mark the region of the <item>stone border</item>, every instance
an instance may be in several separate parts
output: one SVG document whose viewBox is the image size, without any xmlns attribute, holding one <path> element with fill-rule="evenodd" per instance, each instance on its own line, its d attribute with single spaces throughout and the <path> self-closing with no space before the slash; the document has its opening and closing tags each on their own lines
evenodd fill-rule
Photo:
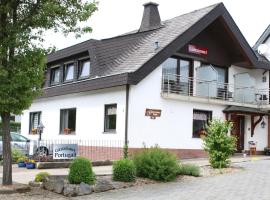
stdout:
<svg viewBox="0 0 270 200">
<path fill-rule="evenodd" d="M 111 176 L 97 176 L 97 179 L 95 184 L 93 185 L 89 185 L 84 183 L 78 184 L 72 184 L 68 183 L 67 178 L 67 176 L 62 175 L 64 176 L 51 176 L 47 177 L 44 179 L 41 187 L 46 190 L 47 190 L 69 197 L 73 197 L 77 196 L 88 195 L 94 192 L 96 193 L 103 192 L 111 190 L 125 188 L 130 187 L 135 185 L 135 182 L 123 183 L 125 182 L 116 182 L 111 180 Z"/>
</svg>

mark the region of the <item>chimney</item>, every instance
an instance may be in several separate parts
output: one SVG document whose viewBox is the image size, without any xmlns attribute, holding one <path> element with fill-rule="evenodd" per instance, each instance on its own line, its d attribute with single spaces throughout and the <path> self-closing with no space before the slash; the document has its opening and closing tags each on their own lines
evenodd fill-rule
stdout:
<svg viewBox="0 0 270 200">
<path fill-rule="evenodd" d="M 141 25 L 139 31 L 140 32 L 147 31 L 159 28 L 161 27 L 161 21 L 158 9 L 158 4 L 153 2 L 148 2 L 143 5 L 144 7 L 144 11 L 142 20 Z"/>
</svg>

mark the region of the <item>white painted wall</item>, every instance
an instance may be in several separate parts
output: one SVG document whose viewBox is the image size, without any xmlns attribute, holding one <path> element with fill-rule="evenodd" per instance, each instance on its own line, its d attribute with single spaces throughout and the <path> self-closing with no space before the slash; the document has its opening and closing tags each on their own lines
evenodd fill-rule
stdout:
<svg viewBox="0 0 270 200">
<path fill-rule="evenodd" d="M 249 146 L 248 142 L 251 141 L 252 141 L 256 142 L 257 146 L 257 150 L 262 151 L 263 151 L 266 146 L 267 146 L 268 138 L 268 125 L 267 123 L 268 119 L 265 115 L 264 120 L 264 121 L 266 124 L 265 128 L 261 128 L 260 122 L 255 128 L 253 137 L 251 137 L 251 117 L 249 116 L 245 116 L 245 131 L 244 142 L 244 146 L 245 150 L 249 150 Z M 255 122 L 258 118 L 259 117 L 255 117 Z"/>
<path fill-rule="evenodd" d="M 202 140 L 198 138 L 192 138 L 193 118 L 193 109 L 209 110 L 213 111 L 213 118 L 219 118 L 224 119 L 224 115 L 222 111 L 226 106 L 220 105 L 211 105 L 199 103 L 178 101 L 179 100 L 173 100 L 163 99 L 160 94 L 161 92 L 161 87 L 162 67 L 160 66 L 139 83 L 135 86 L 131 86 L 130 91 L 129 114 L 129 125 L 128 130 L 129 146 L 138 148 L 142 147 L 144 142 L 148 146 L 152 146 L 156 144 L 164 148 L 191 149 L 202 149 Z M 157 118 L 154 120 L 145 116 L 145 108 L 162 109 L 161 117 Z"/>
<path fill-rule="evenodd" d="M 41 111 L 42 113 L 41 120 L 45 127 L 42 138 L 52 140 L 64 139 L 69 140 L 75 139 L 90 140 L 120 140 L 124 141 L 125 123 L 125 87 L 118 87 L 109 89 L 77 94 L 61 96 L 57 97 L 37 100 L 33 103 L 29 109 L 23 112 L 22 119 L 22 134 L 31 139 L 37 139 L 38 135 L 29 135 L 29 112 Z M 60 123 L 60 109 L 64 109 L 67 108 L 76 108 L 76 135 L 59 135 Z M 103 133 L 104 129 L 104 108 L 105 104 L 113 104 L 117 102 L 117 122 L 116 133 Z"/>
</svg>

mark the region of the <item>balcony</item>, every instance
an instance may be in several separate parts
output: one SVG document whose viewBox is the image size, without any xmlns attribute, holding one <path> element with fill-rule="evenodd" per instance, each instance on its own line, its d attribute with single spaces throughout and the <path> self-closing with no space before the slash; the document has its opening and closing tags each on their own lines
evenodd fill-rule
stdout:
<svg viewBox="0 0 270 200">
<path fill-rule="evenodd" d="M 205 80 L 197 79 L 190 77 L 184 77 L 179 75 L 171 74 L 163 74 L 162 79 L 162 97 L 172 99 L 177 99 L 185 101 L 191 101 L 198 102 L 215 104 L 232 105 L 250 107 L 258 107 L 267 108 L 269 104 L 269 89 L 259 89 L 254 87 L 250 87 L 217 82 L 216 80 Z"/>
</svg>

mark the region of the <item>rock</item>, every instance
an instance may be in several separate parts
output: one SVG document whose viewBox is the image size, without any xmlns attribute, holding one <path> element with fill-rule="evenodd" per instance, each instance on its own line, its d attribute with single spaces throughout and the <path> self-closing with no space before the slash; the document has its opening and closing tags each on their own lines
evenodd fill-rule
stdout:
<svg viewBox="0 0 270 200">
<path fill-rule="evenodd" d="M 83 183 L 82 182 L 79 186 L 77 195 L 79 196 L 91 194 L 93 191 L 93 186 Z"/>
<path fill-rule="evenodd" d="M 97 180 L 97 182 L 94 188 L 94 191 L 98 193 L 99 192 L 103 192 L 114 189 L 113 185 L 112 185 L 111 181 L 103 179 L 104 180 L 100 179 L 102 180 Z"/>
<path fill-rule="evenodd" d="M 42 184 L 44 189 L 51 191 L 55 190 L 54 189 L 54 186 L 55 180 L 49 179 L 50 178 L 46 178 L 43 180 L 43 184 Z"/>
<path fill-rule="evenodd" d="M 69 197 L 73 197 L 77 196 L 77 194 L 79 190 L 78 188 L 80 187 L 77 185 L 71 184 L 67 184 L 64 186 L 63 195 Z"/>
<path fill-rule="evenodd" d="M 41 185 L 41 183 L 39 182 L 33 181 L 29 181 L 28 185 L 32 187 L 40 187 Z"/>
<path fill-rule="evenodd" d="M 61 180 L 56 180 L 54 183 L 54 187 L 53 191 L 59 194 L 61 194 L 63 192 L 64 188 L 64 180 L 59 179 Z"/>
</svg>

